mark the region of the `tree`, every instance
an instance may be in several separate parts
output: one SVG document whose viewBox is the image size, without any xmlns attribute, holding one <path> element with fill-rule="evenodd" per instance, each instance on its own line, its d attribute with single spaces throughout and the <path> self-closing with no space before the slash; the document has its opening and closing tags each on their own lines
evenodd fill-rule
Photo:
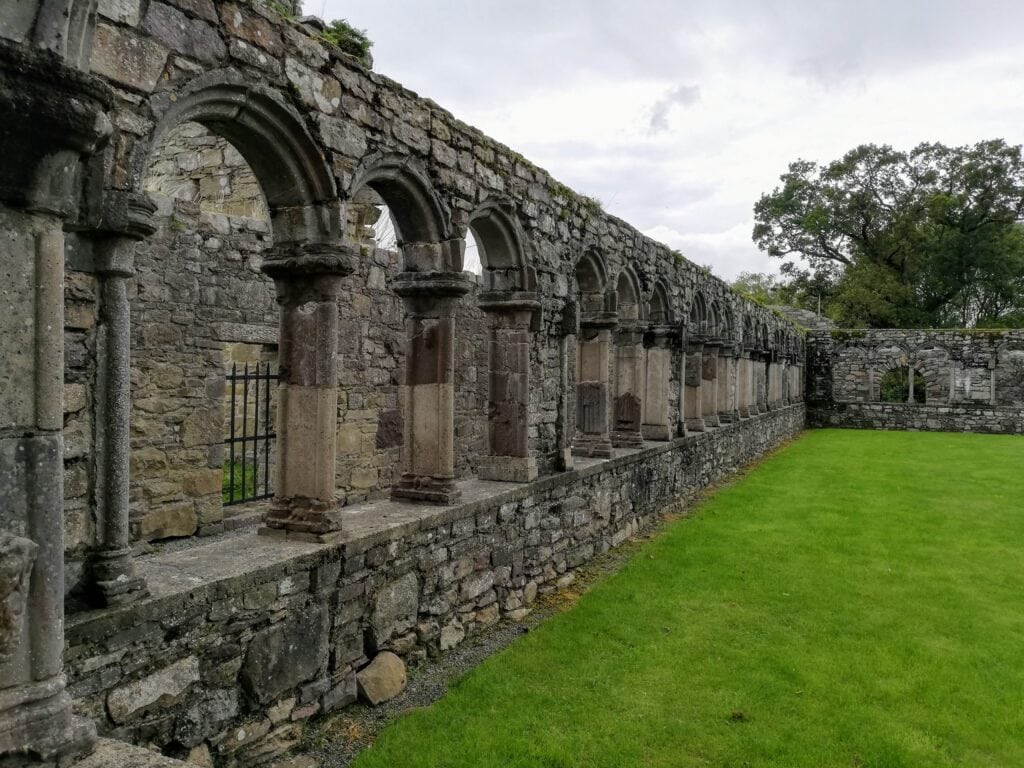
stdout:
<svg viewBox="0 0 1024 768">
<path fill-rule="evenodd" d="M 861 145 L 825 167 L 802 159 L 791 164 L 780 186 L 755 204 L 754 242 L 771 255 L 788 260 L 783 266 L 784 284 L 805 306 L 809 290 L 821 296 L 830 317 L 845 325 L 921 327 L 1016 323 L 1024 309 L 1024 165 L 1021 148 L 995 139 L 964 148 L 925 143 L 906 153 L 887 146 Z"/>
</svg>

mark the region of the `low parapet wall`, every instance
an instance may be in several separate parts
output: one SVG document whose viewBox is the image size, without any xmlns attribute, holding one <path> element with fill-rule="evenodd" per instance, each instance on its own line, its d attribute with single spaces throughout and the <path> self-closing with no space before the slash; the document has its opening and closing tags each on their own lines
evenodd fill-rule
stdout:
<svg viewBox="0 0 1024 768">
<path fill-rule="evenodd" d="M 900 430 L 959 431 L 1012 434 L 1024 434 L 1024 331 L 882 329 L 814 331 L 809 334 L 807 345 L 807 401 L 809 426 L 824 426 Z M 898 402 L 893 402 L 891 387 L 902 379 L 906 382 Z"/>
<path fill-rule="evenodd" d="M 348 509 L 344 539 L 329 545 L 287 541 L 248 533 L 138 560 L 153 594 L 135 605 L 71 616 L 67 626 L 66 668 L 77 707 L 109 735 L 137 743 L 152 743 L 177 756 L 209 751 L 221 766 L 256 766 L 296 744 L 304 719 L 348 705 L 356 698 L 355 672 L 383 649 L 412 660 L 444 651 L 505 616 L 518 617 L 526 613 L 537 595 L 570 582 L 573 569 L 622 542 L 705 487 L 796 435 L 805 425 L 805 408 L 799 403 L 673 442 L 617 451 L 614 459 L 581 461 L 576 469 L 525 484 L 469 481 L 462 485 L 465 503 L 442 509 L 386 501 Z"/>
</svg>

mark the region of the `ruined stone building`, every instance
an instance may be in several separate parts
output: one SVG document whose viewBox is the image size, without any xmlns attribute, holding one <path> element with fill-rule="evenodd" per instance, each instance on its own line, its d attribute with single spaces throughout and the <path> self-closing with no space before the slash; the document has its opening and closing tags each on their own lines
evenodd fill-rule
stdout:
<svg viewBox="0 0 1024 768">
<path fill-rule="evenodd" d="M 132 743 L 205 764 L 244 766 L 267 764 L 296 743 L 303 721 L 355 701 L 358 672 L 385 650 L 410 661 L 447 650 L 504 616 L 520 616 L 588 559 L 619 544 L 665 510 L 805 427 L 804 381 L 813 382 L 815 423 L 833 423 L 833 412 L 858 425 L 957 429 L 956 412 L 905 422 L 916 401 L 872 410 L 874 382 L 856 359 L 921 371 L 929 399 L 1010 431 L 1020 431 L 1022 338 L 986 337 L 981 351 L 965 335 L 942 347 L 959 372 L 943 372 L 935 338 L 870 338 L 861 357 L 828 331 L 810 337 L 783 316 L 738 297 L 722 282 L 565 187 L 525 159 L 328 44 L 317 21 L 282 17 L 258 4 L 179 0 L 0 0 L 0 234 L 3 277 L 0 462 L 0 765 L 51 764 L 96 752 L 82 765 L 133 765 Z M 479 274 L 464 270 L 467 241 L 479 256 Z"/>
</svg>

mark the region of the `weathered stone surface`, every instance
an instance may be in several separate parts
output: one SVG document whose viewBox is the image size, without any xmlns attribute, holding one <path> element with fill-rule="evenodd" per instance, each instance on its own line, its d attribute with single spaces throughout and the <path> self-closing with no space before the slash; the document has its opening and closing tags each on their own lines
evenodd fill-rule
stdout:
<svg viewBox="0 0 1024 768">
<path fill-rule="evenodd" d="M 171 759 L 151 750 L 110 739 L 100 739 L 94 752 L 80 761 L 74 763 L 76 768 L 188 768 L 187 764 Z"/>
<path fill-rule="evenodd" d="M 407 682 L 405 666 L 400 657 L 388 651 L 384 651 L 376 656 L 372 662 L 357 674 L 359 695 L 370 704 L 375 706 L 393 698 L 403 691 Z"/>
<path fill-rule="evenodd" d="M 107 699 L 107 708 L 114 723 L 125 723 L 146 712 L 167 708 L 178 700 L 195 683 L 199 681 L 199 663 L 196 657 L 190 656 L 145 677 L 111 691 Z"/>
<path fill-rule="evenodd" d="M 151 540 L 176 537 L 189 536 L 195 533 L 198 525 L 198 520 L 194 505 L 190 502 L 186 502 L 167 506 L 160 507 L 146 515 L 142 520 L 140 526 L 140 535 L 142 539 Z"/>
<path fill-rule="evenodd" d="M 99 23 L 96 29 L 91 55 L 90 65 L 92 70 L 126 87 L 146 93 L 152 92 L 163 71 L 169 53 L 167 48 L 148 38 L 142 37 L 129 29 Z"/>
<path fill-rule="evenodd" d="M 239 678 L 244 690 L 257 702 L 261 704 L 271 701 L 305 681 L 314 678 L 326 659 L 329 621 L 326 611 L 319 605 L 311 605 L 284 621 L 258 633 L 249 644 Z"/>
<path fill-rule="evenodd" d="M 414 624 L 419 610 L 419 584 L 415 573 L 409 573 L 402 577 L 386 584 L 375 593 L 375 605 L 371 620 L 371 629 L 376 647 L 382 647 L 395 635 L 408 631 Z"/>
<path fill-rule="evenodd" d="M 236 717 L 239 711 L 237 690 L 216 689 L 206 693 L 176 719 L 174 733 L 176 741 L 187 747 L 195 747 L 208 737 L 214 735 L 220 731 L 224 723 Z"/>
<path fill-rule="evenodd" d="M 209 24 L 203 21 L 190 18 L 175 8 L 154 0 L 150 4 L 142 25 L 142 29 L 171 49 L 206 63 L 214 64 L 226 57 L 226 46 L 217 31 Z"/>
<path fill-rule="evenodd" d="M 13 536 L 5 531 L 0 531 L 0 665 L 8 662 L 16 645 L 20 642 L 28 594 L 30 574 L 38 551 L 38 545 L 29 539 Z"/>
<path fill-rule="evenodd" d="M 141 18 L 141 0 L 99 0 L 97 10 L 99 14 L 113 21 L 131 26 L 136 26 Z"/>
</svg>

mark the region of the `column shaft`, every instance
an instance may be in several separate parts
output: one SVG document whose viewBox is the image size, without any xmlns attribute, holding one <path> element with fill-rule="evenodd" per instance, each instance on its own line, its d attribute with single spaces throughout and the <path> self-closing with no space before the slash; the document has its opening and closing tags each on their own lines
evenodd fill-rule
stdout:
<svg viewBox="0 0 1024 768">
<path fill-rule="evenodd" d="M 263 271 L 273 278 L 280 308 L 277 455 L 274 499 L 259 533 L 266 535 L 284 535 L 317 541 L 332 540 L 341 529 L 335 477 L 337 417 L 337 377 L 338 295 L 343 277 L 351 272 L 359 249 L 348 244 L 293 244 L 276 249 L 263 264 Z"/>
<path fill-rule="evenodd" d="M 490 294 L 481 297 L 481 306 L 487 315 L 489 334 L 488 456 L 480 457 L 477 467 L 477 475 L 483 479 L 523 482 L 530 482 L 537 477 L 537 465 L 529 450 L 530 346 L 530 323 L 533 312 L 539 309 L 539 303 L 531 297 Z"/>
<path fill-rule="evenodd" d="M 395 289 L 405 302 L 407 343 L 405 374 L 402 395 L 405 431 L 404 450 L 404 470 L 399 484 L 392 489 L 392 498 L 442 504 L 456 504 L 461 494 L 455 486 L 454 467 L 454 386 L 455 310 L 458 298 L 470 290 L 471 284 L 461 273 L 404 273 L 396 280 Z"/>
</svg>

